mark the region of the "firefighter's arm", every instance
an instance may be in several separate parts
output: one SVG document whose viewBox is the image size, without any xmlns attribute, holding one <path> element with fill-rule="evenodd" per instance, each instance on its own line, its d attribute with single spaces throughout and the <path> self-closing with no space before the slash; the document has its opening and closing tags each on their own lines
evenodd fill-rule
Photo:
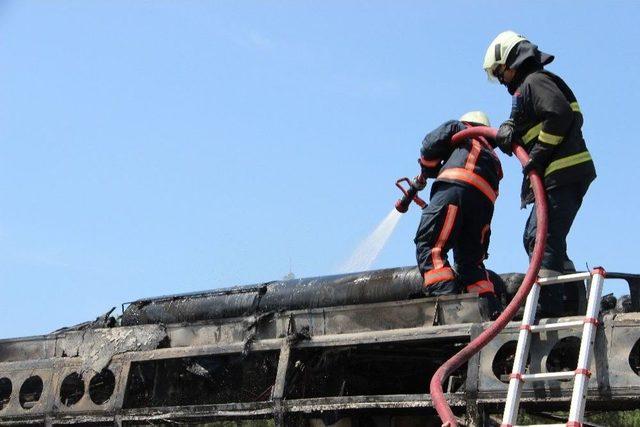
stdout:
<svg viewBox="0 0 640 427">
<path fill-rule="evenodd" d="M 555 149 L 563 140 L 571 126 L 573 118 L 573 114 L 570 104 L 555 83 L 548 76 L 540 75 L 528 85 L 533 109 L 537 117 L 541 118 L 541 126 L 536 143 L 530 152 L 530 157 L 543 168 L 546 168 Z"/>
<path fill-rule="evenodd" d="M 422 175 L 426 178 L 435 178 L 438 174 L 443 161 L 447 159 L 451 153 L 453 148 L 451 144 L 451 138 L 458 132 L 466 128 L 461 122 L 453 120 L 443 124 L 426 135 L 422 142 L 420 162 L 422 169 Z"/>
</svg>

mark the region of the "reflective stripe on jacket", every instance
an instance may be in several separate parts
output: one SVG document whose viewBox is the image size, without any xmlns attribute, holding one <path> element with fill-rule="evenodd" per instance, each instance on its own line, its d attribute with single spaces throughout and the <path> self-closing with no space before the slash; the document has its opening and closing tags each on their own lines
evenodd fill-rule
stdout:
<svg viewBox="0 0 640 427">
<path fill-rule="evenodd" d="M 591 182 L 596 176 L 595 167 L 582 135 L 583 116 L 579 105 L 572 91 L 561 78 L 545 70 L 535 70 L 524 77 L 513 95 L 511 118 L 515 121 L 517 133 L 530 157 L 544 167 L 544 180 L 546 189 L 577 182 Z M 523 206 L 534 201 L 528 178 L 524 178 L 521 195 Z"/>
</svg>

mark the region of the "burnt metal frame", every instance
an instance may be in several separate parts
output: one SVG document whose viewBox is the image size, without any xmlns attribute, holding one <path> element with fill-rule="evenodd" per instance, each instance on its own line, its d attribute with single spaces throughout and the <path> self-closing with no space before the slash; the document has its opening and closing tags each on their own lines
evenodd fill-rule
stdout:
<svg viewBox="0 0 640 427">
<path fill-rule="evenodd" d="M 131 409 L 122 409 L 131 362 L 216 354 L 241 354 L 247 347 L 247 343 L 242 341 L 184 347 L 122 352 L 111 357 L 110 365 L 119 368 L 114 393 L 107 410 L 54 412 L 53 408 L 59 390 L 53 386 L 62 380 L 61 369 L 69 370 L 80 364 L 81 358 L 55 356 L 56 341 L 62 335 L 0 341 L 0 345 L 12 341 L 14 345 L 24 341 L 33 348 L 39 347 L 40 359 L 0 362 L 0 376 L 7 372 L 25 371 L 34 372 L 50 370 L 55 378 L 49 381 L 50 387 L 45 387 L 41 399 L 47 410 L 43 413 L 6 416 L 0 412 L 0 424 L 13 425 L 29 423 L 60 424 L 75 424 L 81 422 L 95 422 L 120 424 L 132 421 L 178 421 L 241 418 L 274 418 L 279 426 L 284 426 L 286 414 L 306 414 L 326 410 L 353 410 L 431 408 L 432 404 L 429 394 L 352 396 L 286 400 L 284 393 L 292 348 L 322 348 L 392 342 L 415 342 L 446 338 L 459 339 L 463 343 L 483 331 L 484 324 L 477 322 L 437 326 L 425 325 L 408 328 L 348 332 L 322 335 L 322 331 L 316 331 L 309 340 L 293 341 L 286 335 L 259 337 L 249 344 L 252 352 L 279 351 L 278 367 L 270 401 L 260 402 Z M 593 408 L 638 407 L 639 403 L 637 397 L 640 392 L 640 379 L 628 378 L 621 366 L 620 353 L 640 338 L 640 314 L 606 315 L 598 330 L 595 348 L 596 381 L 590 383 L 589 402 Z M 465 392 L 449 394 L 448 401 L 459 411 L 467 413 L 470 423 L 480 426 L 485 412 L 496 412 L 503 403 L 506 392 L 506 385 L 493 386 L 480 380 L 486 373 L 482 351 L 468 362 Z M 570 391 L 557 384 L 545 390 L 525 390 L 522 401 L 526 408 L 546 408 L 550 405 L 564 406 L 569 401 Z M 276 314 L 271 326 L 277 322 L 286 323 L 289 329 L 291 320 L 329 312 L 331 308 L 301 310 Z M 428 299 L 405 302 L 380 303 L 356 306 L 360 309 L 385 310 L 409 305 L 433 303 Z M 638 307 L 637 295 L 640 288 L 640 276 L 609 273 L 609 278 L 621 278 L 628 281 L 632 290 L 633 307 Z M 517 324 L 513 323 L 497 337 L 505 343 L 517 333 Z M 169 335 L 174 330 L 213 327 L 206 323 L 195 325 L 175 325 L 168 327 Z M 458 300 L 466 300 L 468 304 L 476 297 L 469 295 L 462 298 L 444 300 L 434 306 L 436 311 L 449 301 L 454 307 Z M 252 321 L 245 319 L 230 319 L 228 323 L 246 324 Z M 349 308 L 336 307 L 343 312 Z"/>
</svg>

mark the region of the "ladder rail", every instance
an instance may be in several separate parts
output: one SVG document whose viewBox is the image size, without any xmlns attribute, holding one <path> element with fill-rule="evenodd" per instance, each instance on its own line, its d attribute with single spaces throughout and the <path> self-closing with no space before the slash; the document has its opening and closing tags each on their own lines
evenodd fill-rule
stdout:
<svg viewBox="0 0 640 427">
<path fill-rule="evenodd" d="M 523 387 L 523 382 L 521 376 L 524 372 L 529 353 L 531 341 L 531 330 L 527 327 L 533 323 L 538 302 L 539 295 L 541 287 L 538 283 L 534 283 L 525 303 L 525 307 L 514 359 L 514 363 L 509 383 L 502 425 L 507 426 L 515 425 L 518 415 L 519 403 Z"/>
<path fill-rule="evenodd" d="M 605 273 L 603 268 L 594 269 L 594 275 L 591 283 L 586 316 L 586 320 L 592 319 L 593 321 L 585 321 L 583 329 L 580 349 L 569 414 L 569 424 L 574 423 L 582 423 L 586 402 L 588 385 L 590 377 L 589 367 L 590 367 L 593 346 L 597 327 L 597 319 L 600 309 L 600 303 Z"/>
</svg>

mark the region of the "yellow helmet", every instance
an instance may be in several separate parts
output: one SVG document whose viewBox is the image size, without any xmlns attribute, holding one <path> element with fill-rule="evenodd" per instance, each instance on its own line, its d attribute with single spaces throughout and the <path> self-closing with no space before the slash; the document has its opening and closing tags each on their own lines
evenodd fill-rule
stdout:
<svg viewBox="0 0 640 427">
<path fill-rule="evenodd" d="M 488 116 L 484 112 L 480 111 L 471 111 L 464 114 L 460 117 L 459 121 L 471 123 L 479 125 L 483 125 L 489 127 L 490 123 Z"/>
<path fill-rule="evenodd" d="M 487 49 L 484 59 L 483 67 L 491 81 L 497 81 L 497 79 L 494 75 L 494 71 L 501 65 L 505 65 L 509 55 L 515 46 L 522 41 L 529 41 L 525 37 L 512 31 L 504 31 L 497 36 L 491 43 Z"/>
</svg>

